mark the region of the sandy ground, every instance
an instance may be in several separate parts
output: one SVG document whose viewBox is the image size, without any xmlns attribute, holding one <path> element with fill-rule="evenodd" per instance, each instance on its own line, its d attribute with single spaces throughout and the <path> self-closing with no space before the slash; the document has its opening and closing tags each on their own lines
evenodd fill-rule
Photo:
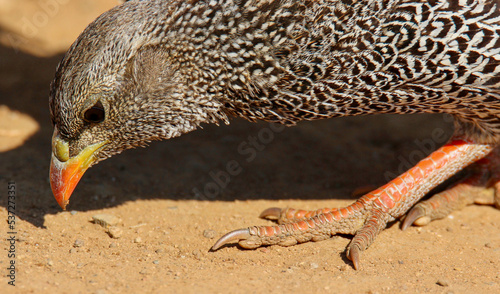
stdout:
<svg viewBox="0 0 500 294">
<path fill-rule="evenodd" d="M 403 170 L 451 133 L 451 125 L 442 116 L 380 116 L 339 119 L 311 122 L 273 133 L 266 123 L 253 124 L 236 118 L 229 126 L 207 126 L 203 129 L 166 142 L 154 143 L 149 148 L 130 151 L 104 162 L 89 170 L 75 191 L 67 211 L 61 211 L 51 193 L 48 181 L 51 128 L 47 103 L 48 87 L 62 53 L 86 24 L 103 11 L 116 4 L 114 0 L 77 1 L 57 0 L 0 0 L 0 164 L 1 274 L 0 293 L 260 293 L 264 292 L 411 293 L 500 293 L 500 212 L 489 206 L 471 206 L 422 228 L 412 227 L 403 233 L 398 222 L 391 224 L 362 256 L 363 270 L 355 271 L 343 252 L 351 236 L 338 236 L 325 241 L 289 247 L 272 246 L 255 250 L 244 250 L 232 245 L 213 253 L 208 251 L 218 237 L 230 230 L 258 224 L 273 224 L 257 217 L 263 209 L 274 206 L 312 209 L 342 206 L 352 202 L 357 191 L 383 184 L 391 175 Z M 15 182 L 15 241 L 15 260 L 8 257 L 10 248 L 7 209 L 9 181 Z M 92 216 L 105 213 L 121 219 L 117 227 L 119 238 L 112 238 L 102 226 L 91 222 Z M 218 185 L 211 176 L 226 168 L 230 161 L 237 161 L 242 172 L 230 178 L 225 188 Z M 260 134 L 265 141 L 252 159 L 238 152 L 237 146 Z M 7 269 L 15 261 L 15 287 L 8 285 Z M 47 11 L 47 3 L 58 6 Z M 35 28 L 30 31 L 26 26 L 29 21 Z"/>
</svg>

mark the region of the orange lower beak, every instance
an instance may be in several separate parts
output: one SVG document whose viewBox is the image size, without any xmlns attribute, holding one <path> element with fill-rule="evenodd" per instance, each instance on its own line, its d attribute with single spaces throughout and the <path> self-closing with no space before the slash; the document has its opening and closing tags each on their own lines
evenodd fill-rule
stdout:
<svg viewBox="0 0 500 294">
<path fill-rule="evenodd" d="M 53 146 L 50 170 L 50 182 L 53 193 L 58 204 L 65 210 L 74 189 L 85 172 L 95 161 L 95 152 L 103 146 L 106 142 L 97 143 L 87 147 L 76 156 L 69 158 L 69 150 L 68 143 L 63 140 L 59 137 L 56 129 L 54 132 L 53 141 Z"/>
</svg>

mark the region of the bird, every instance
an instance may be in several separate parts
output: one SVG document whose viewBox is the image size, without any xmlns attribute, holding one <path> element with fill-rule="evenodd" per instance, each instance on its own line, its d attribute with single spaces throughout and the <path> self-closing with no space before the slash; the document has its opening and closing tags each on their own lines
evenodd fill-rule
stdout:
<svg viewBox="0 0 500 294">
<path fill-rule="evenodd" d="M 132 0 L 115 7 L 101 15 L 86 28 L 68 50 L 59 64 L 50 87 L 49 102 L 51 119 L 54 126 L 50 172 L 51 188 L 60 206 L 65 209 L 78 182 L 89 167 L 127 149 L 145 146 L 152 141 L 170 139 L 197 129 L 204 124 L 228 124 L 233 117 L 241 117 L 251 121 L 264 121 L 292 126 L 303 121 L 372 114 L 404 114 L 425 113 L 446 114 L 454 118 L 455 130 L 450 140 L 408 170 L 386 184 L 362 196 L 352 204 L 341 208 L 327 208 L 311 211 L 289 208 L 268 208 L 260 216 L 277 221 L 276 225 L 249 227 L 232 231 L 221 237 L 211 249 L 216 250 L 234 243 L 249 249 L 271 245 L 289 246 L 304 242 L 325 240 L 337 234 L 353 235 L 345 253 L 357 270 L 361 268 L 361 253 L 369 247 L 388 223 L 402 218 L 402 230 L 412 225 L 425 225 L 471 203 L 489 204 L 500 208 L 500 172 L 500 2 L 496 0 L 201 0 L 190 1 L 170 0 Z M 433 189 L 466 167 L 470 170 L 466 177 L 425 201 L 420 200 Z"/>
</svg>

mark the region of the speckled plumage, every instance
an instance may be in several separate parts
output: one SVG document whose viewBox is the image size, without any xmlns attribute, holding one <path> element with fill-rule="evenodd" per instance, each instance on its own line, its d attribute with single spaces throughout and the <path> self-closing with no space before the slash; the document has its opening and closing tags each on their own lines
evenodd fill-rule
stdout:
<svg viewBox="0 0 500 294">
<path fill-rule="evenodd" d="M 91 155 L 89 166 L 126 149 L 145 145 L 148 141 L 172 138 L 193 130 L 203 123 L 229 122 L 229 116 L 240 116 L 252 121 L 263 120 L 291 125 L 300 121 L 334 117 L 386 113 L 447 113 L 455 116 L 457 128 L 454 139 L 393 181 L 361 198 L 346 208 L 310 212 L 273 209 L 263 215 L 279 219 L 283 225 L 274 227 L 253 227 L 229 233 L 214 245 L 214 249 L 234 240 L 249 248 L 273 244 L 289 245 L 310 240 L 320 240 L 340 232 L 355 234 L 348 255 L 359 268 L 359 252 L 367 248 L 386 223 L 403 215 L 431 189 L 464 167 L 486 156 L 500 142 L 500 0 L 247 0 L 190 0 L 139 0 L 127 2 L 105 13 L 87 27 L 70 49 L 59 66 L 51 88 L 50 109 L 55 126 L 51 182 L 59 203 L 65 208 L 72 190 L 87 167 L 87 161 L 67 192 L 63 186 L 72 178 L 73 158 L 80 159 Z M 106 117 L 94 122 L 83 119 L 87 110 L 96 104 Z M 422 217 L 434 218 L 420 206 L 411 212 L 405 227 Z M 500 184 L 489 202 L 500 206 Z M 468 183 L 466 190 L 476 184 L 486 185 L 483 179 Z M 442 194 L 437 202 L 450 199 L 452 194 Z M 496 165 L 484 168 L 498 171 Z M 471 198 L 460 203 L 475 201 Z"/>
<path fill-rule="evenodd" d="M 339 116 L 378 113 L 450 112 L 464 125 L 468 135 L 495 142 L 500 132 L 500 4 L 496 1 L 353 1 L 349 0 L 313 1 L 270 0 L 250 1 L 131 1 L 104 14 L 88 27 L 73 45 L 60 65 L 52 87 L 51 104 L 52 115 L 63 136 L 74 137 L 87 128 L 78 118 L 80 112 L 91 104 L 85 102 L 93 96 L 108 101 L 109 115 L 125 118 L 113 127 L 125 132 L 125 128 L 146 131 L 140 138 L 135 134 L 114 134 L 131 141 L 119 149 L 140 145 L 145 141 L 169 138 L 192 130 L 202 122 L 227 121 L 227 114 L 282 123 L 293 124 L 299 121 Z M 126 99 L 136 99 L 148 108 L 135 117 L 130 113 L 112 113 L 127 110 Z M 128 118 L 143 121 L 144 125 L 131 125 Z M 162 119 L 155 113 L 168 113 Z"/>
</svg>

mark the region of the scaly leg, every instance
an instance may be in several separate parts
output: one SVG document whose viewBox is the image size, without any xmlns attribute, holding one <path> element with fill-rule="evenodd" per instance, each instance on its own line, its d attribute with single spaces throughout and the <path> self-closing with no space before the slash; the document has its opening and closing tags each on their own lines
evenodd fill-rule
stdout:
<svg viewBox="0 0 500 294">
<path fill-rule="evenodd" d="M 497 148 L 487 156 L 467 168 L 469 174 L 462 180 L 456 183 L 451 187 L 435 195 L 428 200 L 419 202 L 406 214 L 402 227 L 403 231 L 412 225 L 423 226 L 434 220 L 443 218 L 447 216 L 452 212 L 471 204 L 494 205 L 500 209 L 500 148 Z M 280 224 L 295 222 L 337 210 L 339 208 L 326 208 L 310 211 L 285 208 L 283 209 L 274 207 L 264 210 L 259 217 L 276 221 Z"/>
<path fill-rule="evenodd" d="M 372 243 L 379 232 L 385 228 L 387 223 L 403 215 L 430 190 L 470 164 L 486 156 L 494 147 L 493 145 L 476 143 L 471 141 L 453 140 L 451 142 L 443 146 L 421 161 L 415 166 L 387 184 L 365 195 L 349 206 L 338 209 L 328 209 L 310 213 L 306 212 L 290 217 L 282 217 L 293 221 L 276 226 L 256 226 L 233 231 L 225 235 L 214 244 L 211 250 L 216 250 L 226 244 L 234 242 L 238 242 L 241 247 L 251 249 L 266 245 L 274 245 L 289 246 L 309 241 L 318 241 L 326 239 L 336 234 L 351 234 L 355 235 L 348 247 L 347 255 L 356 269 L 360 268 L 359 254 Z M 275 211 L 271 210 L 267 215 L 276 215 Z"/>
<path fill-rule="evenodd" d="M 500 209 L 500 149 L 498 147 L 483 159 L 477 162 L 470 167 L 470 175 L 450 188 L 433 196 L 429 199 L 416 204 L 408 213 L 403 222 L 402 227 L 403 231 L 413 224 L 420 226 L 424 226 L 434 220 L 443 218 L 450 214 L 451 212 L 472 204 L 493 205 Z"/>
</svg>

